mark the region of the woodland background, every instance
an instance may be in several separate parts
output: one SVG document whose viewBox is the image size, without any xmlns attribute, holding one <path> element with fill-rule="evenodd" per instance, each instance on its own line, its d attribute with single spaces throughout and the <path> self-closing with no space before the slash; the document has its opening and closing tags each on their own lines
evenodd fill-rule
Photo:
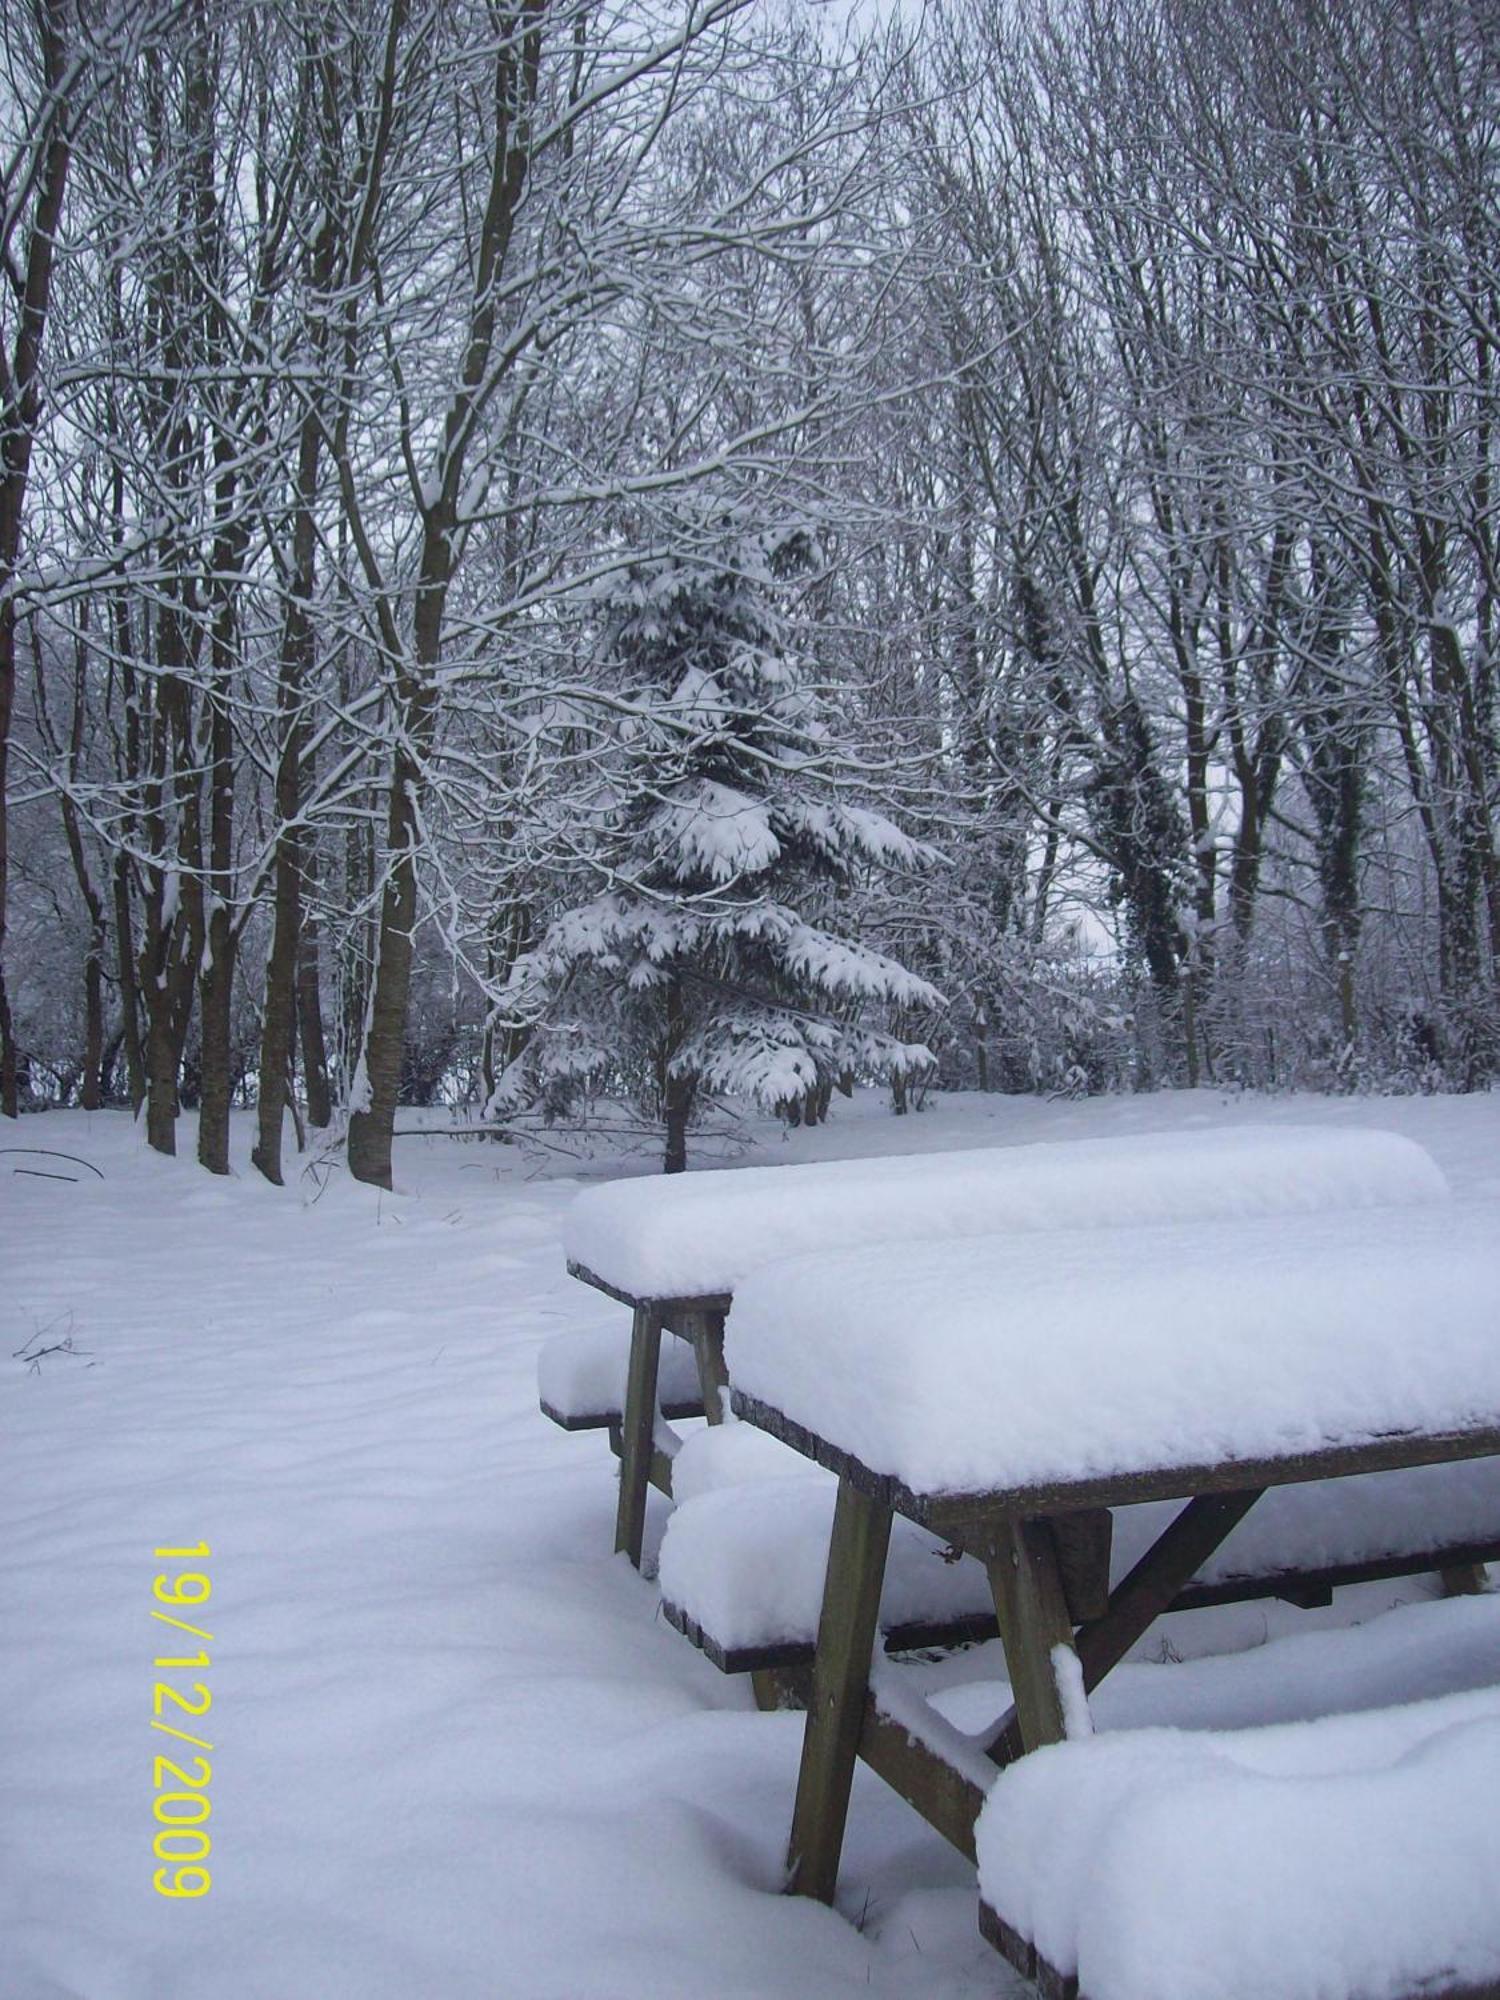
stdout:
<svg viewBox="0 0 1500 2000">
<path fill-rule="evenodd" d="M 1496 369 L 1500 327 L 1500 14 L 1483 0 L 961 0 L 859 29 L 818 8 L 666 0 L 16 0 L 0 36 L 0 1108 L 131 1101 L 163 1152 L 191 1106 L 203 1166 L 228 1172 L 230 1107 L 256 1103 L 260 1170 L 280 1180 L 293 1121 L 347 1132 L 351 1171 L 388 1185 L 398 1105 L 448 1102 L 500 1131 L 626 1099 L 670 1139 L 725 1094 L 816 1121 L 834 1087 L 885 1074 L 901 1106 L 926 1083 L 1076 1093 L 1174 1082 L 1354 1090 L 1486 1088 L 1498 1062 Z"/>
</svg>

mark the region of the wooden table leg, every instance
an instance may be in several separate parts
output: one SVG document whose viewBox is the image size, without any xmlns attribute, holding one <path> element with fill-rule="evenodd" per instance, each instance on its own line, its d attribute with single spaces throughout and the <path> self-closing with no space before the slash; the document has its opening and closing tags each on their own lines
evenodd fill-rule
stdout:
<svg viewBox="0 0 1500 2000">
<path fill-rule="evenodd" d="M 788 1858 L 788 1890 L 832 1904 L 853 1776 L 865 1714 L 866 1694 L 891 1528 L 891 1511 L 841 1477 L 833 1525 Z"/>
<path fill-rule="evenodd" d="M 1059 1645 L 1073 1651 L 1074 1631 L 1066 1600 L 1056 1547 L 1046 1521 L 1008 1517 L 1000 1526 L 987 1567 L 1009 1674 L 1021 1738 L 1027 1750 L 1064 1739 L 1066 1732 L 1063 1703 L 1053 1659 L 1053 1649 Z"/>
<path fill-rule="evenodd" d="M 640 1566 L 657 1407 L 657 1385 L 662 1327 L 655 1308 L 641 1303 L 634 1311 L 621 1435 L 621 1460 L 615 1543 L 615 1552 L 625 1551 L 635 1568 Z"/>
<path fill-rule="evenodd" d="M 710 1310 L 696 1310 L 685 1316 L 686 1329 L 694 1350 L 705 1418 L 710 1425 L 723 1423 L 725 1411 L 724 1391 L 728 1386 L 728 1376 L 724 1356 L 724 1313 Z"/>
<path fill-rule="evenodd" d="M 1084 1690 L 1089 1692 L 1110 1672 L 1228 1536 L 1258 1498 L 1260 1488 L 1233 1493 L 1198 1496 L 1186 1506 L 1110 1595 L 1106 1615 L 1083 1623 L 1070 1640 L 1081 1664 Z M 1035 1745 L 1025 1734 L 1016 1705 L 987 1743 L 987 1754 L 1003 1767 Z M 1004 1626 L 997 1593 L 997 1610 Z"/>
</svg>

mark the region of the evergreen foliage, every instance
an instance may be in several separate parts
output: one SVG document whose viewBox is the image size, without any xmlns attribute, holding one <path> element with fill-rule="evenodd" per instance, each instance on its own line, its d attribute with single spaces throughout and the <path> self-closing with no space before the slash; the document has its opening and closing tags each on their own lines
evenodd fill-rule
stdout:
<svg viewBox="0 0 1500 2000">
<path fill-rule="evenodd" d="M 791 578 L 813 553 L 805 531 L 749 534 L 726 524 L 712 553 L 678 553 L 633 563 L 599 599 L 601 677 L 622 712 L 596 850 L 607 887 L 556 918 L 511 975 L 501 1011 L 534 1024 L 523 1051 L 500 1079 L 493 1109 L 538 1103 L 555 1116 L 591 1090 L 623 1085 L 668 1128 L 668 1170 L 681 1166 L 687 1118 L 702 1095 L 736 1096 L 792 1116 L 818 1118 L 832 1088 L 858 1077 L 908 1078 L 932 1067 L 931 1052 L 890 1032 L 881 1017 L 941 1003 L 931 985 L 848 934 L 858 886 L 878 870 L 912 868 L 937 858 L 883 815 L 845 796 L 852 774 L 836 743 L 834 706 L 818 686 L 780 601 Z"/>
</svg>

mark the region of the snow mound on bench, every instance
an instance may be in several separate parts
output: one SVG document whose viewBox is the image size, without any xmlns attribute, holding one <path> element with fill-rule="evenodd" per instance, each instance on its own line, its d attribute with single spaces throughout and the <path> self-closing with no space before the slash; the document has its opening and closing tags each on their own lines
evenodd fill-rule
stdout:
<svg viewBox="0 0 1500 2000">
<path fill-rule="evenodd" d="M 685 1437 L 673 1465 L 673 1497 L 680 1506 L 704 1493 L 732 1487 L 758 1486 L 766 1481 L 797 1477 L 834 1485 L 833 1477 L 766 1432 L 732 1418 L 722 1423 L 704 1428 Z"/>
<path fill-rule="evenodd" d="M 814 1468 L 808 1473 L 704 1492 L 676 1507 L 661 1546 L 658 1579 L 664 1601 L 685 1614 L 726 1652 L 812 1642 L 816 1638 L 837 1483 Z M 988 1612 L 992 1605 L 984 1569 L 971 1559 L 950 1560 L 943 1544 L 905 1518 L 895 1518 L 880 1609 L 881 1628 L 943 1622 Z"/>
<path fill-rule="evenodd" d="M 688 1437 L 673 1465 L 673 1491 L 678 1504 L 660 1549 L 662 1596 L 728 1652 L 811 1643 L 816 1639 L 836 1480 L 750 1424 L 732 1422 Z M 1394 1557 L 1405 1558 L 1500 1540 L 1500 1457 L 1270 1489 L 1196 1575 L 1201 1583 L 1313 1572 Z M 986 1575 L 978 1562 L 942 1560 L 938 1543 L 903 1517 L 896 1517 L 881 1616 L 882 1628 L 983 1615 L 992 1607 Z M 1175 1501 L 1115 1509 L 1110 1581 L 1118 1583 L 1184 1504 Z M 1125 1669 L 1118 1669 L 1100 1696 L 1106 1706 Z M 1486 1643 L 1500 1645 L 1500 1627 L 1485 1626 Z M 1434 1623 L 1425 1604 L 1417 1639 Z"/>
<path fill-rule="evenodd" d="M 574 1422 L 622 1413 L 629 1359 L 630 1339 L 628 1325 L 557 1334 L 543 1344 L 537 1356 L 538 1395 L 541 1406 L 559 1421 Z M 670 1405 L 693 1404 L 701 1393 L 694 1352 L 685 1342 L 663 1335 L 658 1376 L 658 1401 Z"/>
<path fill-rule="evenodd" d="M 1500 1688 L 1357 1715 L 1215 1735 L 1155 1729 L 1052 1746 L 1023 1759 L 996 1781 L 975 1830 L 983 1900 L 1092 2000 L 1390 2000 L 1423 1987 L 1475 1985 L 1500 1978 L 1500 1818 L 1493 1809 L 1500 1782 Z"/>
<path fill-rule="evenodd" d="M 1496 1457 L 1398 1469 L 1268 1489 L 1197 1573 L 1196 1583 L 1225 1584 L 1287 1572 L 1306 1573 L 1500 1543 L 1500 1458 Z M 1111 1578 L 1117 1582 L 1161 1532 L 1182 1503 L 1171 1501 L 1115 1509 Z"/>
<path fill-rule="evenodd" d="M 1440 1200 L 1448 1186 L 1429 1154 L 1412 1141 L 1389 1131 L 1253 1127 L 1036 1144 L 920 1156 L 723 1171 L 616 1183 L 580 1194 L 564 1222 L 567 1258 L 635 1298 L 693 1297 L 730 1292 L 759 1264 L 802 1251 L 1038 1229 L 1393 1206 Z"/>
<path fill-rule="evenodd" d="M 1494 1209 L 1443 1204 L 1376 1213 L 1270 1218 L 904 1245 L 769 1264 L 743 1282 L 727 1325 L 727 1360 L 735 1390 L 773 1407 L 873 1470 L 930 1495 L 1065 1485 L 1133 1470 L 1185 1468 L 1366 1444 L 1393 1435 L 1478 1429 L 1500 1424 L 1500 1246 Z"/>
<path fill-rule="evenodd" d="M 1399 1603 L 1355 1626 L 1290 1630 L 1235 1650 L 1179 1659 L 1167 1644 L 1174 1626 L 1159 1626 L 1088 1696 L 1092 1726 L 1102 1736 L 1161 1729 L 1200 1732 L 1234 1732 L 1364 1712 L 1494 1688 L 1496 1663 L 1500 1656 L 1500 1595 L 1493 1593 Z M 968 1656 L 974 1672 L 956 1658 L 928 1699 L 950 1725 L 983 1737 L 1010 1705 L 1011 1695 L 994 1648 Z"/>
</svg>

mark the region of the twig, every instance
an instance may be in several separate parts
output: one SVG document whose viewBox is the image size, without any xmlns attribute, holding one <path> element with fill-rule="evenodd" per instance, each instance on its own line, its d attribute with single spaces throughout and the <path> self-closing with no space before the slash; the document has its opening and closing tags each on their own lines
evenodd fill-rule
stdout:
<svg viewBox="0 0 1500 2000">
<path fill-rule="evenodd" d="M 0 1155 L 25 1154 L 32 1157 L 49 1157 L 63 1160 L 81 1167 L 94 1174 L 102 1181 L 105 1177 L 102 1170 L 87 1160 L 53 1149 L 5 1147 L 0 1149 Z M 67 1180 L 74 1180 L 71 1176 L 46 1174 L 44 1170 L 22 1169 L 12 1169 L 13 1173 L 33 1173 L 45 1177 Z"/>
</svg>

